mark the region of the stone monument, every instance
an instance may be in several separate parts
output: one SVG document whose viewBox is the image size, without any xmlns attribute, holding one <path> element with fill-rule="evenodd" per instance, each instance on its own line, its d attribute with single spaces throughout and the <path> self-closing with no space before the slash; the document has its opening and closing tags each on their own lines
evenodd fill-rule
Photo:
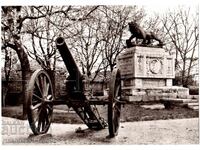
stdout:
<svg viewBox="0 0 200 150">
<path fill-rule="evenodd" d="M 174 86 L 172 85 L 172 81 L 175 76 L 175 71 L 174 58 L 167 53 L 165 51 L 162 47 L 162 45 L 152 46 L 144 43 L 140 44 L 136 43 L 136 44 L 127 45 L 128 48 L 126 49 L 118 56 L 117 65 L 121 72 L 122 82 L 122 88 L 126 95 L 129 95 L 129 101 L 150 101 L 159 100 L 164 97 L 172 97 L 177 98 L 185 97 L 185 95 L 189 95 L 189 90 L 186 88 Z M 163 42 L 159 41 L 159 45 Z"/>
</svg>

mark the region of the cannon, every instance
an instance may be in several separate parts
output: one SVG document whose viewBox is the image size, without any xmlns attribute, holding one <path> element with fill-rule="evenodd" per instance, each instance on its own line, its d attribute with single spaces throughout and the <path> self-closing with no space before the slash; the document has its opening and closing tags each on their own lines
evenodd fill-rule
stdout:
<svg viewBox="0 0 200 150">
<path fill-rule="evenodd" d="M 56 100 L 50 77 L 45 71 L 40 69 L 35 71 L 31 77 L 28 86 L 26 97 L 26 104 L 28 121 L 32 132 L 36 135 L 47 133 L 48 130 L 52 121 L 53 106 L 59 104 L 65 104 L 76 112 L 83 122 L 87 125 L 89 129 L 93 129 L 98 130 L 108 127 L 109 137 L 115 137 L 118 133 L 120 121 L 121 106 L 124 102 L 121 97 L 121 78 L 119 69 L 114 69 L 112 72 L 109 84 L 109 92 L 108 96 L 96 96 L 88 97 L 85 92 L 86 84 L 84 77 L 81 73 L 70 51 L 67 46 L 63 37 L 58 37 L 55 42 L 58 50 L 61 56 L 68 71 L 69 75 L 67 78 L 66 83 L 67 96 L 61 100 Z M 108 105 L 107 121 L 102 117 L 100 115 L 96 106 L 97 105 Z"/>
</svg>

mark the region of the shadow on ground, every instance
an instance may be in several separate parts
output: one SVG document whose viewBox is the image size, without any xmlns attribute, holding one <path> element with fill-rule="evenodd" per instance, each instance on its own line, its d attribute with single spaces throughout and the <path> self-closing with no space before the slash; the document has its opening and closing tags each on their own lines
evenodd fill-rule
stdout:
<svg viewBox="0 0 200 150">
<path fill-rule="evenodd" d="M 139 104 L 127 104 L 122 107 L 121 120 L 121 122 L 145 121 L 148 120 L 161 120 L 174 119 L 193 118 L 198 117 L 199 113 L 198 111 L 195 111 L 187 108 L 175 106 L 173 108 L 169 109 L 157 109 L 153 110 L 144 108 L 141 107 L 142 104 L 138 103 Z M 65 105 L 59 105 L 54 107 L 53 120 L 54 123 L 63 123 L 78 124 L 82 123 L 82 122 L 78 115 L 73 111 L 69 111 L 68 107 Z M 22 119 L 22 106 L 8 106 L 2 108 L 2 116 L 15 118 L 20 119 Z M 98 106 L 98 109 L 102 117 L 106 119 L 107 121 L 107 106 Z"/>
</svg>

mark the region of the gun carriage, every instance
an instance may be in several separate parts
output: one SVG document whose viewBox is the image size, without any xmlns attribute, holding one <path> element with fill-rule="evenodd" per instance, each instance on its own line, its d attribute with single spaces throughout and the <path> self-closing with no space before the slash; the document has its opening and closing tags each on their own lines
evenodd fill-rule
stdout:
<svg viewBox="0 0 200 150">
<path fill-rule="evenodd" d="M 26 97 L 26 101 L 27 115 L 30 127 L 35 135 L 43 134 L 47 132 L 50 126 L 52 120 L 53 108 L 54 105 L 62 104 L 66 104 L 68 107 L 72 107 L 81 119 L 88 127 L 88 128 L 98 130 L 106 128 L 108 125 L 109 135 L 111 137 L 117 136 L 118 132 L 120 121 L 121 106 L 124 102 L 121 97 L 121 81 L 120 72 L 118 69 L 114 69 L 111 75 L 109 86 L 109 95 L 106 97 L 99 97 L 99 96 L 88 98 L 85 92 L 85 85 L 86 83 L 84 78 L 76 64 L 63 38 L 62 37 L 58 37 L 55 42 L 58 49 L 66 67 L 69 73 L 67 80 L 66 90 L 68 94 L 67 98 L 61 101 L 55 100 L 55 96 L 51 81 L 49 75 L 45 71 L 40 69 L 35 71 L 31 77 L 28 86 Z M 99 115 L 96 105 L 108 105 L 108 117 L 107 122 Z"/>
</svg>

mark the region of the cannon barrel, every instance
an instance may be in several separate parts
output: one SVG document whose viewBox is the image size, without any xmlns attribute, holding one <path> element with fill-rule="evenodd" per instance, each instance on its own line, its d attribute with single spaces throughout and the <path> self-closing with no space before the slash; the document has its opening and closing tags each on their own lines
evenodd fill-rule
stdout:
<svg viewBox="0 0 200 150">
<path fill-rule="evenodd" d="M 75 59 L 74 61 L 73 57 L 66 44 L 63 37 L 58 37 L 56 40 L 56 44 L 57 48 L 59 51 L 63 60 L 68 71 L 70 75 L 70 79 L 74 79 L 74 80 L 78 79 L 82 77 L 82 75 L 77 65 L 76 64 Z"/>
<path fill-rule="evenodd" d="M 82 91 L 83 93 L 83 80 L 82 82 L 83 78 L 81 77 L 83 77 L 77 65 L 76 64 L 75 59 L 74 61 L 73 57 L 66 44 L 63 37 L 58 37 L 56 40 L 56 44 L 57 48 L 59 51 L 66 67 L 69 73 L 68 81 L 71 82 L 68 86 L 69 93 L 73 93 L 73 91 L 78 91 L 82 93 L 83 95 Z M 70 90 L 71 88 L 71 92 Z"/>
</svg>

